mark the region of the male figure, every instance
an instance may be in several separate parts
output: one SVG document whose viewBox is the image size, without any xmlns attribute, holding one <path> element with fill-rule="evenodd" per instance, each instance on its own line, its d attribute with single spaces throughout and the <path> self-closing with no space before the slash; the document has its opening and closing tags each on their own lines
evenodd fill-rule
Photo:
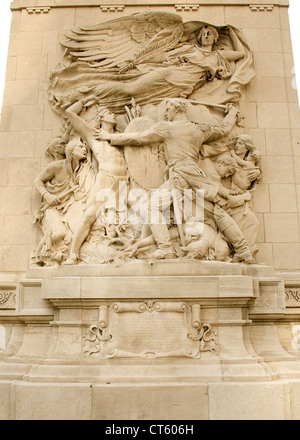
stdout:
<svg viewBox="0 0 300 440">
<path fill-rule="evenodd" d="M 61 160 L 65 159 L 65 150 L 67 142 L 63 137 L 57 137 L 48 142 L 48 146 L 46 152 L 47 156 L 51 157 L 54 160 Z"/>
<path fill-rule="evenodd" d="M 218 204 L 221 197 L 228 198 L 230 191 L 223 188 L 221 184 L 207 176 L 198 166 L 200 148 L 203 144 L 220 138 L 228 134 L 236 123 L 237 108 L 232 104 L 228 106 L 228 114 L 224 119 L 221 124 L 214 126 L 201 125 L 190 122 L 187 117 L 187 105 L 186 100 L 175 98 L 167 101 L 165 116 L 166 121 L 158 123 L 150 129 L 141 133 L 110 134 L 102 132 L 99 136 L 103 139 L 110 141 L 112 145 L 130 145 L 141 146 L 155 142 L 163 142 L 168 166 L 169 178 L 158 190 L 161 197 L 154 193 L 150 201 L 151 214 L 158 218 L 160 212 L 164 211 L 171 203 L 168 192 L 176 188 L 180 190 L 191 189 L 204 191 L 204 198 L 207 203 L 211 202 L 207 207 L 213 214 L 214 218 L 220 230 L 229 237 L 228 241 L 233 245 L 241 261 L 253 262 L 252 255 L 242 234 L 235 222 L 229 216 Z M 151 257 L 156 259 L 174 258 L 169 232 L 166 223 L 155 224 L 151 223 L 150 228 L 159 249 Z"/>
<path fill-rule="evenodd" d="M 66 115 L 79 135 L 84 139 L 92 151 L 98 164 L 98 171 L 94 187 L 88 200 L 87 207 L 81 222 L 75 232 L 70 251 L 69 257 L 64 264 L 69 265 L 76 264 L 79 258 L 79 252 L 82 245 L 89 233 L 92 225 L 96 219 L 98 210 L 104 202 L 104 200 L 97 200 L 98 193 L 102 190 L 112 190 L 117 197 L 119 194 L 119 182 L 126 181 L 126 168 L 122 149 L 112 149 L 107 141 L 97 140 L 94 136 L 94 129 L 82 118 L 79 115 L 86 104 L 81 101 L 78 101 L 66 110 Z M 116 119 L 115 115 L 106 108 L 100 108 L 98 112 L 98 117 L 101 128 L 110 134 L 115 133 Z"/>
</svg>

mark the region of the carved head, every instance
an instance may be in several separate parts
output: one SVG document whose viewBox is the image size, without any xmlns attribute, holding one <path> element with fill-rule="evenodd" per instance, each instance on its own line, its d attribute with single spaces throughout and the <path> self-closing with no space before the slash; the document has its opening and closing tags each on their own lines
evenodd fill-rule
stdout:
<svg viewBox="0 0 300 440">
<path fill-rule="evenodd" d="M 233 157 L 229 156 L 225 156 L 218 158 L 216 162 L 215 161 L 215 166 L 218 173 L 221 178 L 225 178 L 230 176 L 234 174 L 236 172 L 237 168 L 237 163 L 235 159 Z"/>
<path fill-rule="evenodd" d="M 253 138 L 249 135 L 245 134 L 238 136 L 237 140 L 236 138 L 235 146 L 234 148 L 237 155 L 245 154 L 248 151 L 253 151 L 255 148 L 254 142 Z"/>
<path fill-rule="evenodd" d="M 97 119 L 97 126 L 101 127 L 103 123 L 104 122 L 112 124 L 114 127 L 116 124 L 117 123 L 115 114 L 110 111 L 107 107 L 103 106 L 97 106 L 96 121 Z"/>
<path fill-rule="evenodd" d="M 82 141 L 80 137 L 75 137 L 66 145 L 66 149 L 65 149 L 67 161 L 71 163 L 73 159 L 79 161 L 87 158 L 87 151 L 86 147 Z"/>
<path fill-rule="evenodd" d="M 207 25 L 200 28 L 197 34 L 197 39 L 200 45 L 204 47 L 207 46 L 211 46 L 216 43 L 217 43 L 219 36 L 217 29 L 215 27 L 208 25 Z"/>
<path fill-rule="evenodd" d="M 65 155 L 66 141 L 61 137 L 57 137 L 49 141 L 48 146 L 46 152 L 46 154 L 56 160 L 64 159 Z"/>
<path fill-rule="evenodd" d="M 178 113 L 186 113 L 187 111 L 187 101 L 183 99 L 178 98 L 174 98 L 166 101 L 165 115 L 165 119 L 169 121 L 172 121 Z"/>
</svg>

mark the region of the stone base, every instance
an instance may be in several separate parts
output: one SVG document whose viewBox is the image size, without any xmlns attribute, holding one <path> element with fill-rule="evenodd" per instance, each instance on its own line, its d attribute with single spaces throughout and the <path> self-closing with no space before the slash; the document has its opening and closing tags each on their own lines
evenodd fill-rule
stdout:
<svg viewBox="0 0 300 440">
<path fill-rule="evenodd" d="M 214 383 L 206 383 L 192 382 L 187 384 L 158 382 L 150 384 L 146 383 L 132 384 L 125 383 L 121 384 L 109 383 L 105 384 L 83 383 L 32 383 L 20 381 L 12 382 L 0 381 L 0 419 L 5 420 L 138 420 L 287 420 L 291 419 L 298 420 L 300 416 L 300 380 L 290 381 L 262 382 L 254 383 L 249 382 L 237 383 L 230 382 Z"/>
<path fill-rule="evenodd" d="M 117 268 L 112 266 L 85 266 L 33 269 L 28 271 L 26 279 L 20 281 L 17 290 L 17 310 L 13 313 L 0 316 L 0 322 L 10 327 L 10 337 L 6 349 L 2 351 L 0 366 L 0 419 L 13 419 L 182 420 L 223 419 L 300 419 L 300 358 L 284 348 L 280 340 L 277 324 L 285 313 L 284 283 L 269 267 L 225 263 L 164 261 L 154 263 L 142 262 Z"/>
</svg>

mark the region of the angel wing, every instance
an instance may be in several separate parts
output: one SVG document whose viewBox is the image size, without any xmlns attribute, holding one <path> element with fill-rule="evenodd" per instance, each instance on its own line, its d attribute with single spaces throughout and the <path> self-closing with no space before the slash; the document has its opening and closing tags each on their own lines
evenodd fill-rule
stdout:
<svg viewBox="0 0 300 440">
<path fill-rule="evenodd" d="M 149 41 L 156 38 L 157 34 L 168 29 L 171 35 L 176 28 L 182 24 L 182 19 L 178 14 L 155 11 L 155 12 L 138 13 L 106 22 L 90 27 L 81 27 L 64 36 L 68 39 L 60 44 L 68 50 L 66 54 L 81 62 L 86 62 L 94 67 L 113 68 L 121 65 L 125 62 L 136 58 L 137 54 L 142 53 L 147 47 Z"/>
</svg>

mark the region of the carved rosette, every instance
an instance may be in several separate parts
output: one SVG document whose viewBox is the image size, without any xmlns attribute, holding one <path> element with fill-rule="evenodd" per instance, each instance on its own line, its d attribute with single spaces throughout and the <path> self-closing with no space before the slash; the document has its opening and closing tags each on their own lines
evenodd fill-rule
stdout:
<svg viewBox="0 0 300 440">
<path fill-rule="evenodd" d="M 217 354 L 217 333 L 210 323 L 202 323 L 200 316 L 200 305 L 183 302 L 170 302 L 147 300 L 139 302 L 116 302 L 109 305 L 100 305 L 99 310 L 99 321 L 90 325 L 84 337 L 84 355 L 90 359 L 96 356 L 100 358 L 127 357 L 146 358 L 181 357 L 200 358 L 200 353 L 206 351 Z"/>
</svg>

